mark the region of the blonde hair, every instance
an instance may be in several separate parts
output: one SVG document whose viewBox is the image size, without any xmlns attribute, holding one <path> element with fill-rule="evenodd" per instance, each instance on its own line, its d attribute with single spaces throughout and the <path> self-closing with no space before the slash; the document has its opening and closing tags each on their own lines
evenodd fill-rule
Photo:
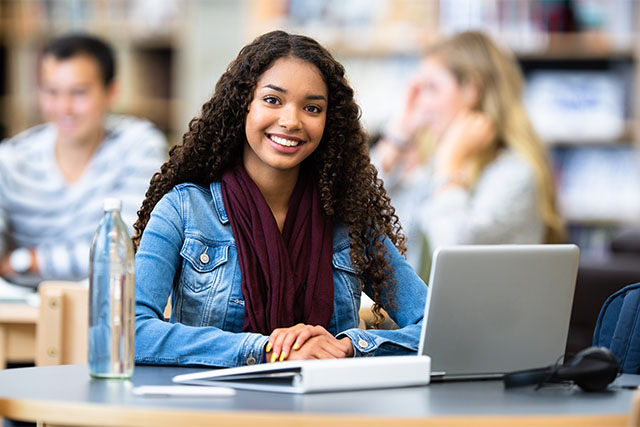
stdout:
<svg viewBox="0 0 640 427">
<path fill-rule="evenodd" d="M 427 51 L 427 56 L 436 58 L 452 73 L 461 86 L 473 84 L 478 92 L 478 101 L 475 109 L 487 115 L 495 124 L 497 133 L 492 149 L 477 158 L 474 167 L 474 181 L 478 179 L 481 172 L 495 157 L 500 146 L 510 147 L 530 164 L 534 173 L 538 190 L 539 212 L 546 226 L 546 242 L 553 243 L 564 241 L 565 237 L 564 221 L 557 209 L 554 180 L 545 148 L 530 122 L 522 102 L 523 78 L 518 64 L 510 53 L 499 49 L 489 37 L 479 32 L 470 31 L 460 33 L 438 43 Z"/>
</svg>

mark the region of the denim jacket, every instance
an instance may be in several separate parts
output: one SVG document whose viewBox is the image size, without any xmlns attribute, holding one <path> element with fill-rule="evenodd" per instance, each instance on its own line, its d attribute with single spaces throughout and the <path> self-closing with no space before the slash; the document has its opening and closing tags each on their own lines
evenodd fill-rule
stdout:
<svg viewBox="0 0 640 427">
<path fill-rule="evenodd" d="M 212 182 L 209 188 L 187 183 L 178 185 L 163 197 L 154 208 L 141 240 L 136 257 L 136 362 L 149 364 L 200 365 L 228 367 L 260 363 L 268 337 L 263 334 L 243 332 L 244 301 L 241 291 L 241 276 L 236 244 L 222 198 L 220 182 Z M 417 351 L 427 292 L 427 287 L 389 240 L 385 241 L 395 272 L 395 309 L 391 306 L 387 311 L 401 328 L 396 330 L 362 330 L 358 328 L 361 291 L 350 257 L 350 240 L 345 225 L 334 225 L 333 245 L 334 308 L 328 331 L 338 338 L 348 336 L 352 341 L 355 356 L 410 354 Z M 170 322 L 163 320 L 163 311 L 170 294 L 172 304 Z M 371 295 L 370 289 L 365 285 L 364 291 Z"/>
</svg>

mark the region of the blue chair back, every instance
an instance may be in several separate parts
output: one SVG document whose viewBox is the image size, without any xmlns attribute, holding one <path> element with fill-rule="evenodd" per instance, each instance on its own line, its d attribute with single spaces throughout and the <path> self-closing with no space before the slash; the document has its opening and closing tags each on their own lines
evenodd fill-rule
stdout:
<svg viewBox="0 0 640 427">
<path fill-rule="evenodd" d="M 599 314 L 594 333 L 593 346 L 603 346 L 609 348 L 619 361 L 620 372 L 625 373 L 638 374 L 640 369 L 640 282 L 623 288 L 608 297 Z"/>
</svg>

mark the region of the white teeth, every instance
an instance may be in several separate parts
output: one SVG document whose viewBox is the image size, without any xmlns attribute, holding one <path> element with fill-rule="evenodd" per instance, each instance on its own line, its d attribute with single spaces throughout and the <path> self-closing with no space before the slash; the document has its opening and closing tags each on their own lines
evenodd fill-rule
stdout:
<svg viewBox="0 0 640 427">
<path fill-rule="evenodd" d="M 270 139 L 280 145 L 291 147 L 298 146 L 299 142 L 283 138 L 274 135 L 270 135 Z"/>
</svg>

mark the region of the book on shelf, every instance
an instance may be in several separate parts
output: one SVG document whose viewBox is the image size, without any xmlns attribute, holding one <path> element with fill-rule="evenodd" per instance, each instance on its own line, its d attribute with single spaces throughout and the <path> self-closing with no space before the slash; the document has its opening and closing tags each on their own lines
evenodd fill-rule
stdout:
<svg viewBox="0 0 640 427">
<path fill-rule="evenodd" d="M 539 70 L 528 75 L 524 100 L 533 125 L 542 139 L 546 141 L 571 141 L 588 142 L 615 141 L 621 138 L 625 130 L 625 83 L 612 71 L 578 71 L 556 70 Z"/>
<path fill-rule="evenodd" d="M 640 161 L 632 145 L 611 145 L 609 146 L 592 146 L 558 147 L 552 151 L 555 164 L 559 207 L 564 216 L 570 221 L 601 223 L 637 223 L 640 219 Z"/>
</svg>

